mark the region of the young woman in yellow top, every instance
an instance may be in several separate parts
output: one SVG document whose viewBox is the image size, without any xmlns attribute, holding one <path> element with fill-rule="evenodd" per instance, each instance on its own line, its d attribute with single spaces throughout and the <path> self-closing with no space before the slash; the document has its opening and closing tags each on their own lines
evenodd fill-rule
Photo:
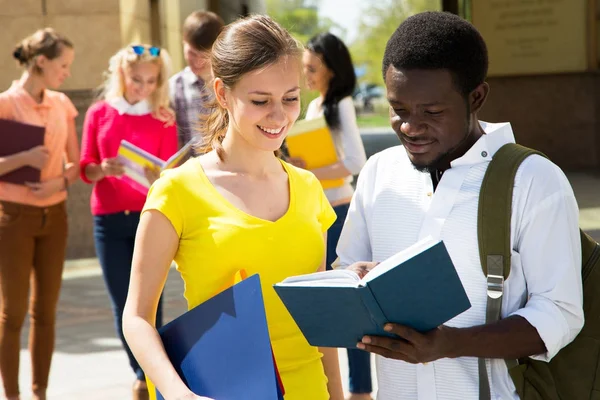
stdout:
<svg viewBox="0 0 600 400">
<path fill-rule="evenodd" d="M 124 332 L 134 354 L 147 375 L 167 399 L 201 399 L 185 386 L 170 363 L 154 326 L 154 315 L 170 264 L 174 259 L 185 283 L 185 296 L 189 308 L 195 307 L 231 284 L 236 273 L 243 268 L 249 274 L 260 273 L 269 329 L 276 359 L 285 389 L 285 400 L 342 400 L 343 395 L 336 349 L 318 349 L 310 346 L 271 286 L 289 276 L 324 270 L 326 231 L 336 218 L 315 175 L 282 162 L 275 154 L 300 112 L 301 45 L 267 16 L 253 16 L 230 24 L 215 42 L 212 52 L 215 104 L 203 130 L 210 134 L 206 153 L 163 175 L 152 187 L 142 215 L 136 240 L 129 294 L 123 317 Z"/>
</svg>

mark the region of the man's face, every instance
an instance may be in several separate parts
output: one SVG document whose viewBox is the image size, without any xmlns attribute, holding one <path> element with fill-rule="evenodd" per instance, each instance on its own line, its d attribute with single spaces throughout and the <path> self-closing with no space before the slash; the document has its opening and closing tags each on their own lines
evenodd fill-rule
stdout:
<svg viewBox="0 0 600 400">
<path fill-rule="evenodd" d="M 188 43 L 184 41 L 183 47 L 184 55 L 186 62 L 196 76 L 203 77 L 207 77 L 211 73 L 210 52 L 208 51 L 202 51 L 196 49 Z"/>
<path fill-rule="evenodd" d="M 410 160 L 418 171 L 429 171 L 437 168 L 441 162 L 447 163 L 452 160 L 452 153 L 464 143 L 470 134 L 469 117 L 470 113 L 467 102 L 456 86 L 449 71 L 444 69 L 432 70 L 399 70 L 391 65 L 386 72 L 385 78 L 388 100 L 390 104 L 390 118 L 391 126 L 400 139 L 406 150 Z"/>
</svg>

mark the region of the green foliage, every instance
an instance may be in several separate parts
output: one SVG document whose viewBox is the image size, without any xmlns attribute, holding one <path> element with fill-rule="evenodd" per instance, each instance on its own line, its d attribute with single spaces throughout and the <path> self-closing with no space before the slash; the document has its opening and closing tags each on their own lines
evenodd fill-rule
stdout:
<svg viewBox="0 0 600 400">
<path fill-rule="evenodd" d="M 465 19 L 472 22 L 472 17 L 471 13 L 472 7 L 472 0 L 459 0 L 459 14 Z"/>
<path fill-rule="evenodd" d="M 266 0 L 266 8 L 268 15 L 284 27 L 298 40 L 304 45 L 314 36 L 320 33 L 328 31 L 334 27 L 339 30 L 343 30 L 330 19 L 319 16 L 317 4 L 318 0 Z M 318 96 L 318 92 L 309 90 L 305 87 L 301 93 L 301 101 L 302 109 L 300 119 L 304 118 L 309 102 Z"/>
<path fill-rule="evenodd" d="M 371 0 L 364 6 L 359 27 L 359 36 L 350 48 L 355 65 L 366 65 L 366 73 L 359 81 L 383 85 L 383 80 L 381 70 L 381 63 L 387 42 L 400 23 L 410 16 L 420 12 L 431 10 L 440 10 L 440 0 L 407 0 L 403 1 L 393 0 Z"/>
<path fill-rule="evenodd" d="M 329 31 L 332 27 L 341 28 L 328 18 L 320 17 L 318 13 L 318 2 L 313 0 L 266 0 L 266 11 L 271 17 L 285 28 L 297 39 L 304 45 L 313 36 L 319 33 Z"/>
</svg>

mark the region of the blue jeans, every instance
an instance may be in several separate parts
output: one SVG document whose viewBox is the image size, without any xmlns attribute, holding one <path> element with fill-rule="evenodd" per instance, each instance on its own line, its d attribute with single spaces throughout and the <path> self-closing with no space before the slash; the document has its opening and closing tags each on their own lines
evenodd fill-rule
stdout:
<svg viewBox="0 0 600 400">
<path fill-rule="evenodd" d="M 130 278 L 135 236 L 140 216 L 139 212 L 126 213 L 122 212 L 94 217 L 94 235 L 96 251 L 103 273 L 104 280 L 111 300 L 116 331 L 126 351 L 131 367 L 139 380 L 145 380 L 145 375 L 131 351 L 124 338 L 122 326 L 122 316 L 127 296 Z M 159 301 L 156 319 L 156 328 L 162 326 L 162 301 Z"/>
<path fill-rule="evenodd" d="M 349 379 L 349 392 L 359 394 L 372 392 L 370 353 L 357 349 L 348 349 Z M 349 204 L 345 204 L 334 207 L 337 218 L 333 225 L 329 228 L 327 238 L 327 253 L 326 266 L 329 271 L 331 269 L 331 265 L 337 257 L 336 250 L 337 245 L 349 208 Z"/>
</svg>

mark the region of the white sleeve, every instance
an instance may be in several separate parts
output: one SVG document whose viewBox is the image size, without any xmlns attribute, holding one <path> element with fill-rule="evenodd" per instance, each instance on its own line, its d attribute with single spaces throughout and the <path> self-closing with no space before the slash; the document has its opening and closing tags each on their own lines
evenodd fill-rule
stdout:
<svg viewBox="0 0 600 400">
<path fill-rule="evenodd" d="M 368 223 L 368 212 L 366 204 L 371 202 L 365 201 L 370 195 L 374 175 L 369 172 L 377 170 L 368 166 L 375 167 L 374 163 L 368 163 L 359 176 L 357 183 L 356 190 L 351 201 L 348 212 L 338 243 L 336 250 L 338 257 L 337 264 L 342 267 L 346 267 L 358 261 L 372 261 L 372 254 Z"/>
<path fill-rule="evenodd" d="M 338 107 L 340 126 L 339 132 L 341 135 L 341 142 L 343 155 L 343 159 L 340 160 L 352 175 L 357 175 L 366 162 L 366 156 L 365 151 L 356 120 L 356 115 L 354 105 L 351 97 L 346 97 L 339 102 Z"/>
<path fill-rule="evenodd" d="M 528 300 L 525 306 L 512 314 L 522 316 L 537 330 L 547 349 L 546 353 L 531 357 L 547 362 L 575 338 L 584 324 L 581 267 L 581 248 L 578 221 L 578 206 L 569 182 L 560 169 L 541 157 L 533 156 L 522 165 L 528 162 L 530 173 L 523 172 L 520 186 L 528 190 L 521 196 L 523 204 L 517 206 L 521 211 L 513 247 L 519 254 L 527 287 Z"/>
</svg>

